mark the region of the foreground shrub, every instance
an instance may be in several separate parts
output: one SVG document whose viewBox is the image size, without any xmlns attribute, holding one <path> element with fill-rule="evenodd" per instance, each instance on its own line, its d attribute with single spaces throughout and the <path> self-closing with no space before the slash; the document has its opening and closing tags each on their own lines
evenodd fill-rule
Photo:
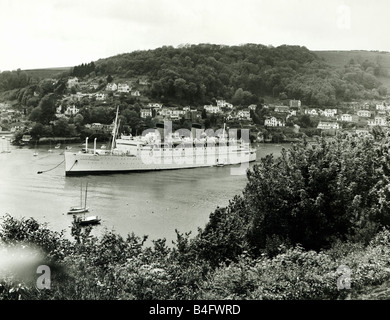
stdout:
<svg viewBox="0 0 390 320">
<path fill-rule="evenodd" d="M 360 297 L 371 287 L 382 286 L 390 281 L 390 232 L 386 229 L 379 232 L 368 245 L 336 242 L 331 249 L 318 252 L 307 250 L 300 246 L 291 247 L 279 246 L 279 252 L 272 258 L 264 254 L 257 258 L 245 251 L 233 261 L 226 261 L 214 269 L 206 260 L 199 258 L 191 245 L 187 235 L 178 234 L 178 239 L 172 248 L 167 246 L 164 239 L 153 241 L 152 247 L 143 247 L 145 238 L 140 238 L 132 234 L 125 238 L 108 231 L 100 238 L 94 237 L 83 231 L 79 242 L 62 239 L 58 233 L 54 233 L 35 221 L 24 219 L 18 220 L 8 216 L 3 221 L 0 235 L 3 249 L 1 263 L 16 247 L 23 256 L 16 256 L 16 263 L 30 261 L 30 264 L 23 264 L 34 277 L 25 277 L 17 267 L 1 273 L 0 284 L 0 299 L 55 299 L 62 300 L 71 299 L 80 300 L 123 299 L 148 300 L 159 299 L 163 300 L 174 299 L 180 300 L 197 299 L 268 299 L 273 300 L 286 299 L 290 300 L 309 299 L 342 299 Z M 38 289 L 36 283 L 36 268 L 37 264 L 48 264 L 51 269 L 51 289 Z M 344 274 L 339 268 L 342 264 L 350 269 L 350 289 L 338 289 L 338 281 Z M 34 237 L 38 232 L 47 239 Z"/>
</svg>

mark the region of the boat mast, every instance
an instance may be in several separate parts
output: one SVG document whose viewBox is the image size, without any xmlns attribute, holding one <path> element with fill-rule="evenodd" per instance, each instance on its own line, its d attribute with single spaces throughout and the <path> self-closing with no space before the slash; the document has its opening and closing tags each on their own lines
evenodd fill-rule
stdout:
<svg viewBox="0 0 390 320">
<path fill-rule="evenodd" d="M 86 209 L 87 201 L 87 191 L 88 181 L 86 185 L 85 196 L 85 202 L 84 209 Z"/>
<path fill-rule="evenodd" d="M 116 135 L 117 131 L 117 125 L 118 117 L 119 107 L 118 105 L 117 109 L 115 121 L 114 126 L 114 128 L 112 132 L 113 140 L 112 138 L 111 149 L 111 154 L 112 154 L 115 142 Z"/>
<path fill-rule="evenodd" d="M 82 194 L 83 188 L 82 187 L 82 183 L 81 181 L 80 192 L 80 208 L 82 208 Z"/>
</svg>

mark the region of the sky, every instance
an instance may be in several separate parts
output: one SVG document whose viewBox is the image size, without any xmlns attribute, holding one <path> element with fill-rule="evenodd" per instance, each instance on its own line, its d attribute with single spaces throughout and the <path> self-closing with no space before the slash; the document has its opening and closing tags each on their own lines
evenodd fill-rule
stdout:
<svg viewBox="0 0 390 320">
<path fill-rule="evenodd" d="M 201 0 L 20 0 L 0 0 L 0 71 L 22 69 L 61 67 L 73 66 L 132 51 L 154 49 L 165 45 L 176 47 L 181 44 L 191 44 L 206 43 L 230 45 L 237 45 L 249 43 L 278 46 L 283 44 L 304 46 L 310 50 L 369 50 L 390 51 L 390 42 L 388 38 L 390 22 L 390 1 L 386 0 Z"/>
</svg>

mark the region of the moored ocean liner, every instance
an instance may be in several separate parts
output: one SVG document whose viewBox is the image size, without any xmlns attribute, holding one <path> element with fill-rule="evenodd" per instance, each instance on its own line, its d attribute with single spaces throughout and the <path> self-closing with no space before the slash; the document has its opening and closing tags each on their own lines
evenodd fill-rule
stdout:
<svg viewBox="0 0 390 320">
<path fill-rule="evenodd" d="M 228 137 L 224 128 L 220 136 L 207 137 L 202 129 L 193 128 L 186 137 L 177 132 L 173 133 L 169 130 L 169 125 L 165 125 L 164 130 L 149 129 L 140 136 L 122 135 L 118 139 L 118 110 L 117 112 L 112 135 L 111 148 L 97 149 L 95 139 L 93 148 L 88 149 L 88 138 L 86 139 L 85 148 L 80 152 L 64 151 L 65 161 L 65 172 L 67 176 L 71 175 L 116 173 L 193 168 L 240 164 L 244 170 L 249 163 L 256 160 L 256 150 L 249 145 L 249 132 L 244 138 Z"/>
</svg>

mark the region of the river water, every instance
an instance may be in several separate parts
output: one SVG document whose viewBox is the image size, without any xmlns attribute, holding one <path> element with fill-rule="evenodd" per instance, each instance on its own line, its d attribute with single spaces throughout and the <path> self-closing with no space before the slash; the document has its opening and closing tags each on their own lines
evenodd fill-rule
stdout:
<svg viewBox="0 0 390 320">
<path fill-rule="evenodd" d="M 100 225 L 94 227 L 93 234 L 98 235 L 106 230 L 111 230 L 123 236 L 133 232 L 138 236 L 148 235 L 148 241 L 165 238 L 169 246 L 176 237 L 175 228 L 181 232 L 192 232 L 192 236 L 196 235 L 198 227 L 204 228 L 210 215 L 218 206 L 225 207 L 234 196 L 241 193 L 246 184 L 246 175 L 232 175 L 230 166 L 137 173 L 98 175 L 90 175 L 78 177 L 65 177 L 63 159 L 64 146 L 59 149 L 52 148 L 52 152 L 48 152 L 49 146 L 39 146 L 35 148 L 9 146 L 11 153 L 0 153 L 0 217 L 8 213 L 16 218 L 32 217 L 41 222 L 45 222 L 51 230 L 59 231 L 64 230 L 65 236 L 70 238 L 70 227 L 73 216 L 66 213 L 70 206 L 80 205 L 80 186 L 88 184 L 87 205 L 89 209 L 88 215 L 97 215 L 102 219 Z M 257 159 L 271 153 L 278 156 L 283 146 L 272 144 L 257 144 Z M 0 152 L 7 149 L 7 140 L 0 138 Z M 81 145 L 71 145 L 74 151 L 81 149 Z M 40 175 L 37 171 L 44 171 Z M 35 157 L 34 152 L 39 152 Z"/>
</svg>

